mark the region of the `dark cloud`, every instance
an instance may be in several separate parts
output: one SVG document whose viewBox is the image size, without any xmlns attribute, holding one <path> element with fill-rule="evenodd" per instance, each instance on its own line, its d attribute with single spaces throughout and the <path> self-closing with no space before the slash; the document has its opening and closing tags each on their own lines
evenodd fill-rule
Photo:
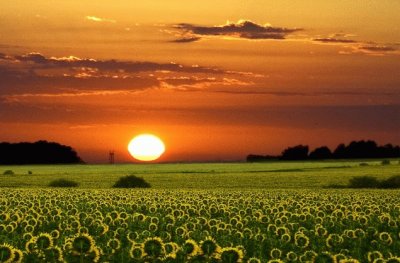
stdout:
<svg viewBox="0 0 400 263">
<path fill-rule="evenodd" d="M 232 83 L 233 78 L 225 78 L 231 76 L 243 77 L 240 72 L 225 71 L 221 69 L 204 67 L 196 65 L 188 66 L 172 63 L 164 63 L 109 60 L 98 60 L 90 58 L 80 58 L 72 56 L 64 57 L 48 57 L 39 53 L 34 52 L 15 56 L 0 53 L 0 96 L 45 95 L 65 94 L 69 95 L 91 92 L 100 94 L 104 91 L 117 92 L 142 90 L 152 88 L 166 87 L 170 89 L 183 89 L 188 90 L 192 88 L 197 89 L 206 88 L 213 84 L 232 85 L 244 85 L 238 80 Z"/>
<path fill-rule="evenodd" d="M 345 39 L 331 38 L 317 38 L 313 39 L 313 41 L 325 43 L 344 43 L 342 44 L 351 43 L 358 43 L 357 41 L 349 39 Z"/>
<path fill-rule="evenodd" d="M 361 50 L 373 52 L 392 52 L 397 50 L 398 49 L 388 46 L 361 46 L 357 49 Z"/>
<path fill-rule="evenodd" d="M 57 57 L 46 57 L 39 53 L 30 53 L 25 55 L 15 56 L 14 59 L 23 62 L 30 62 L 36 64 L 41 68 L 83 68 L 94 68 L 105 71 L 114 71 L 134 73 L 152 71 L 171 71 L 176 72 L 199 73 L 211 73 L 215 74 L 219 73 L 223 73 L 223 71 L 215 68 L 209 68 L 197 66 L 196 67 L 186 66 L 174 63 L 166 63 L 166 64 L 150 62 L 130 61 L 106 60 L 97 60 L 89 58 L 80 58 L 72 56 L 56 58 Z"/>
<path fill-rule="evenodd" d="M 192 36 L 194 37 L 185 37 L 173 40 L 170 42 L 179 43 L 187 43 L 199 41 L 201 38 L 202 37 L 198 37 Z"/>
<path fill-rule="evenodd" d="M 179 29 L 185 34 L 183 38 L 187 38 L 186 35 L 190 35 L 191 37 L 212 36 L 227 36 L 248 39 L 285 39 L 289 34 L 303 30 L 299 28 L 292 28 L 274 27 L 270 25 L 260 25 L 248 20 L 242 20 L 235 23 L 230 23 L 225 25 L 219 26 L 202 26 L 184 23 L 179 24 L 174 27 Z"/>
</svg>

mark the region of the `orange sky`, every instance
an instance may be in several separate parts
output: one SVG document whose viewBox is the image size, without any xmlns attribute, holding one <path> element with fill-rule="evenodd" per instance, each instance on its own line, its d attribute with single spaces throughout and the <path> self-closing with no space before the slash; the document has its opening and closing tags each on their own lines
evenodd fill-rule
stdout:
<svg viewBox="0 0 400 263">
<path fill-rule="evenodd" d="M 135 1 L 69 1 L 41 0 L 35 1 L 18 0 L 3 2 L 0 12 L 0 141 L 33 141 L 41 139 L 50 140 L 70 145 L 88 162 L 106 162 L 109 150 L 114 148 L 118 162 L 133 162 L 126 149 L 130 138 L 141 132 L 150 132 L 158 135 L 166 142 L 167 150 L 160 161 L 244 160 L 246 154 L 278 154 L 286 146 L 303 143 L 315 147 L 324 144 L 333 147 L 340 143 L 358 139 L 373 139 L 381 144 L 390 143 L 400 144 L 400 17 L 400 2 L 395 0 L 365 1 L 255 1 L 167 1 L 163 0 Z"/>
</svg>

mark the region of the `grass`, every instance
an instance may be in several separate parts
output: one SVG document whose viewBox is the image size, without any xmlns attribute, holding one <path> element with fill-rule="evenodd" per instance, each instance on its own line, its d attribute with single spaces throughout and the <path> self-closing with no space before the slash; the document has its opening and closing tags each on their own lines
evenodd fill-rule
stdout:
<svg viewBox="0 0 400 263">
<path fill-rule="evenodd" d="M 130 174 L 134 174 L 146 180 L 154 189 L 218 189 L 222 188 L 233 189 L 287 189 L 322 188 L 328 185 L 346 185 L 350 179 L 356 176 L 373 176 L 381 180 L 399 174 L 399 160 L 391 160 L 391 165 L 381 165 L 381 160 L 346 160 L 341 161 L 272 162 L 260 163 L 206 163 L 184 164 L 131 164 L 109 165 L 42 165 L 20 166 L 0 166 L 0 187 L 28 187 L 39 188 L 46 187 L 51 181 L 61 178 L 78 182 L 80 188 L 111 188 L 118 178 Z M 5 170 L 14 170 L 15 176 L 2 175 Z M 360 162 L 369 164 L 360 166 Z M 30 170 L 33 174 L 26 174 Z"/>
</svg>

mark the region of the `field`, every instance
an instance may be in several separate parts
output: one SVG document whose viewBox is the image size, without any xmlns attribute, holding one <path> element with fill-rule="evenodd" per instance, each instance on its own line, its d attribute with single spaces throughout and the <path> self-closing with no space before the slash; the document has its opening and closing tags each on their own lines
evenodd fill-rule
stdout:
<svg viewBox="0 0 400 263">
<path fill-rule="evenodd" d="M 381 165 L 380 161 L 368 162 L 368 166 L 359 164 L 367 161 L 325 162 L 297 162 L 198 164 L 105 165 L 41 166 L 0 166 L 0 173 L 11 169 L 15 175 L 0 175 L 0 245 L 0 262 L 235 262 L 399 262 L 400 250 L 400 190 L 388 190 L 325 189 L 326 185 L 337 184 L 345 185 L 352 176 L 372 175 L 383 179 L 400 173 L 399 160 L 393 160 L 391 165 Z M 112 185 L 120 176 L 134 174 L 144 178 L 153 186 L 149 189 L 111 189 Z M 80 182 L 78 189 L 58 189 L 47 187 L 48 183 L 55 178 L 64 178 Z"/>
</svg>

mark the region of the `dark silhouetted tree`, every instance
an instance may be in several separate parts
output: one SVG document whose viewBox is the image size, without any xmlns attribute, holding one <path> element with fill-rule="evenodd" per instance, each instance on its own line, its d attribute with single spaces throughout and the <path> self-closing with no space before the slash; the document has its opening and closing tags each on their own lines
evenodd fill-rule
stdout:
<svg viewBox="0 0 400 263">
<path fill-rule="evenodd" d="M 317 148 L 309 154 L 309 158 L 312 159 L 320 159 L 318 160 L 325 159 L 331 159 L 333 156 L 331 151 L 328 147 L 324 146 Z"/>
<path fill-rule="evenodd" d="M 296 145 L 298 146 L 290 147 L 289 147 L 282 152 L 281 160 L 304 160 L 308 158 L 309 147 L 306 145 Z"/>
<path fill-rule="evenodd" d="M 359 141 L 353 141 L 348 145 L 340 144 L 336 149 L 333 154 L 335 158 L 339 159 L 360 158 L 391 158 L 400 156 L 400 150 L 399 146 L 394 147 L 394 146 L 390 144 L 386 144 L 385 146 L 378 146 L 376 142 L 371 140 L 366 141 L 363 140 Z"/>
<path fill-rule="evenodd" d="M 24 142 L 18 143 L 5 143 L 7 142 L 0 143 L 0 164 L 60 164 L 79 163 L 83 163 L 77 152 L 70 147 L 53 142 L 42 141 L 38 141 L 33 143 Z"/>
</svg>

